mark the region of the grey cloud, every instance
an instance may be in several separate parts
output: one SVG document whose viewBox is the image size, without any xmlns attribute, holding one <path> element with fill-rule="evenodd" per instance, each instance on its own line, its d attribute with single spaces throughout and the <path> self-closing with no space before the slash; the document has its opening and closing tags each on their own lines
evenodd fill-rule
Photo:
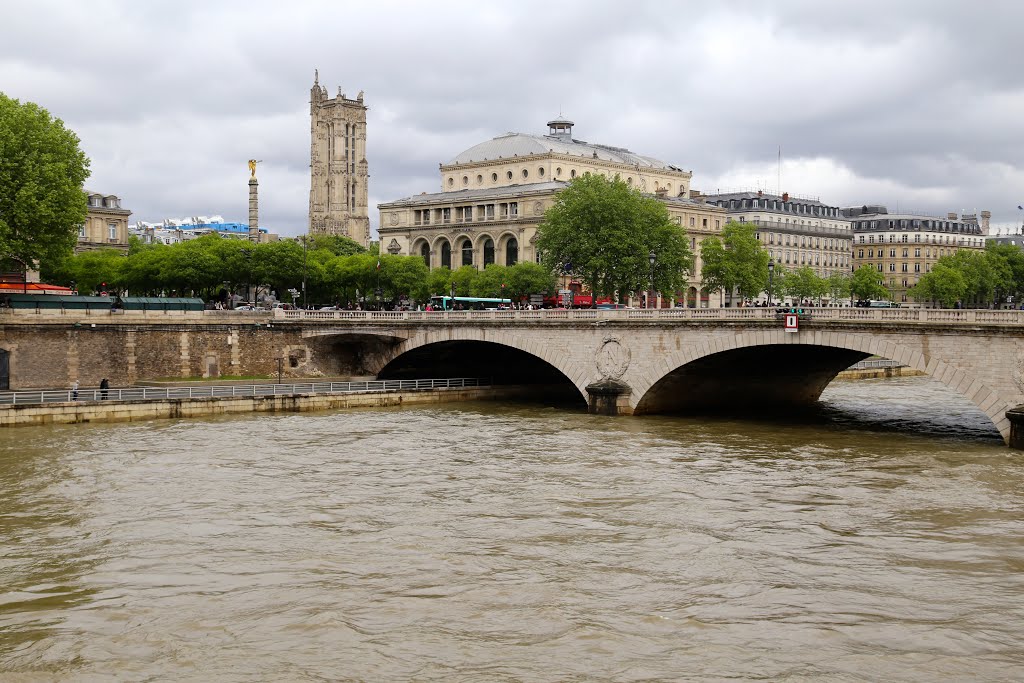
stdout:
<svg viewBox="0 0 1024 683">
<path fill-rule="evenodd" d="M 439 189 L 437 165 L 481 140 L 512 130 L 539 132 L 559 110 L 577 121 L 576 134 L 583 139 L 622 146 L 693 169 L 696 188 L 730 175 L 733 168 L 774 163 L 779 145 L 787 159 L 829 158 L 861 179 L 883 179 L 915 196 L 940 187 L 943 197 L 920 209 L 941 213 L 967 206 L 992 209 L 997 221 L 1017 221 L 1024 133 L 1024 78 L 1015 55 L 1024 7 L 1012 2 L 782 2 L 657 3 L 653 2 L 382 3 L 162 2 L 0 2 L 0 15 L 12 18 L 0 27 L 0 87 L 8 95 L 41 103 L 78 132 L 94 164 L 89 186 L 121 195 L 139 220 L 217 212 L 232 220 L 246 220 L 246 158 L 261 157 L 261 223 L 286 235 L 304 231 L 308 203 L 309 93 L 315 67 L 332 96 L 340 84 L 349 96 L 366 91 L 372 202 Z M 900 197 L 861 197 L 855 185 L 824 201 L 899 201 Z M 816 195 L 818 188 L 804 187 L 790 191 Z"/>
</svg>

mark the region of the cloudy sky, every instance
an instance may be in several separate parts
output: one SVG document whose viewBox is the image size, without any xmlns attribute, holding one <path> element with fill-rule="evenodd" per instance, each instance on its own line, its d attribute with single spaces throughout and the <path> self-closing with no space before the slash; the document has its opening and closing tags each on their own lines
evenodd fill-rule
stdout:
<svg viewBox="0 0 1024 683">
<path fill-rule="evenodd" d="M 575 138 L 627 148 L 693 170 L 693 187 L 708 192 L 761 187 L 775 192 L 781 146 L 781 189 L 841 206 L 875 203 L 936 214 L 991 209 L 995 225 L 1020 227 L 1024 196 L 1024 1 L 941 1 L 658 1 L 468 2 L 147 0 L 0 0 L 0 92 L 42 104 L 77 132 L 92 163 L 88 188 L 121 196 L 136 221 L 219 213 L 229 220 L 247 222 L 247 158 L 260 158 L 261 226 L 286 236 L 306 232 L 309 188 L 309 94 L 315 67 L 330 94 L 366 92 L 371 219 L 376 228 L 376 203 L 441 188 L 437 164 L 486 139 L 511 131 L 546 133 L 545 122 L 560 112 L 576 121 Z"/>
</svg>

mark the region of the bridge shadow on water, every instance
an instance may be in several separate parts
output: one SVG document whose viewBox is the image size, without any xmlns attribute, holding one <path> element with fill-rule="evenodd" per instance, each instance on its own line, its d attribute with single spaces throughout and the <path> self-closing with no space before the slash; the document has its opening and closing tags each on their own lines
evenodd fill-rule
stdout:
<svg viewBox="0 0 1024 683">
<path fill-rule="evenodd" d="M 464 377 L 487 378 L 496 386 L 516 386 L 522 389 L 515 400 L 572 410 L 586 410 L 586 402 L 574 384 L 560 370 L 530 353 L 497 343 L 461 340 L 440 342 L 419 347 L 403 354 L 386 365 L 376 376 L 380 379 L 415 379 Z"/>
</svg>

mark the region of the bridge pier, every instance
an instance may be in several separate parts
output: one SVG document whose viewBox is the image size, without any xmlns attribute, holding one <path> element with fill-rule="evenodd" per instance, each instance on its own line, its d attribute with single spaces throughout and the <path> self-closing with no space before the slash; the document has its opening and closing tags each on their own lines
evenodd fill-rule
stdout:
<svg viewBox="0 0 1024 683">
<path fill-rule="evenodd" d="M 589 414 L 612 415 L 610 416 L 632 414 L 630 403 L 631 387 L 615 379 L 606 378 L 586 386 L 588 397 L 588 410 Z"/>
<path fill-rule="evenodd" d="M 1010 423 L 1010 433 L 1007 441 L 1008 445 L 1011 449 L 1024 450 L 1024 403 L 1008 410 L 1005 414 Z"/>
</svg>

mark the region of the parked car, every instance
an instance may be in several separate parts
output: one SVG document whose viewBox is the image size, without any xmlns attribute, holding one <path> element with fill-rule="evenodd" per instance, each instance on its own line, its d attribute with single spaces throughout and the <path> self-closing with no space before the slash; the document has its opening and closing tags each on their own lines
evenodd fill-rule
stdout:
<svg viewBox="0 0 1024 683">
<path fill-rule="evenodd" d="M 253 311 L 258 310 L 254 306 L 246 304 L 244 305 L 237 306 L 232 310 L 239 311 Z"/>
</svg>

